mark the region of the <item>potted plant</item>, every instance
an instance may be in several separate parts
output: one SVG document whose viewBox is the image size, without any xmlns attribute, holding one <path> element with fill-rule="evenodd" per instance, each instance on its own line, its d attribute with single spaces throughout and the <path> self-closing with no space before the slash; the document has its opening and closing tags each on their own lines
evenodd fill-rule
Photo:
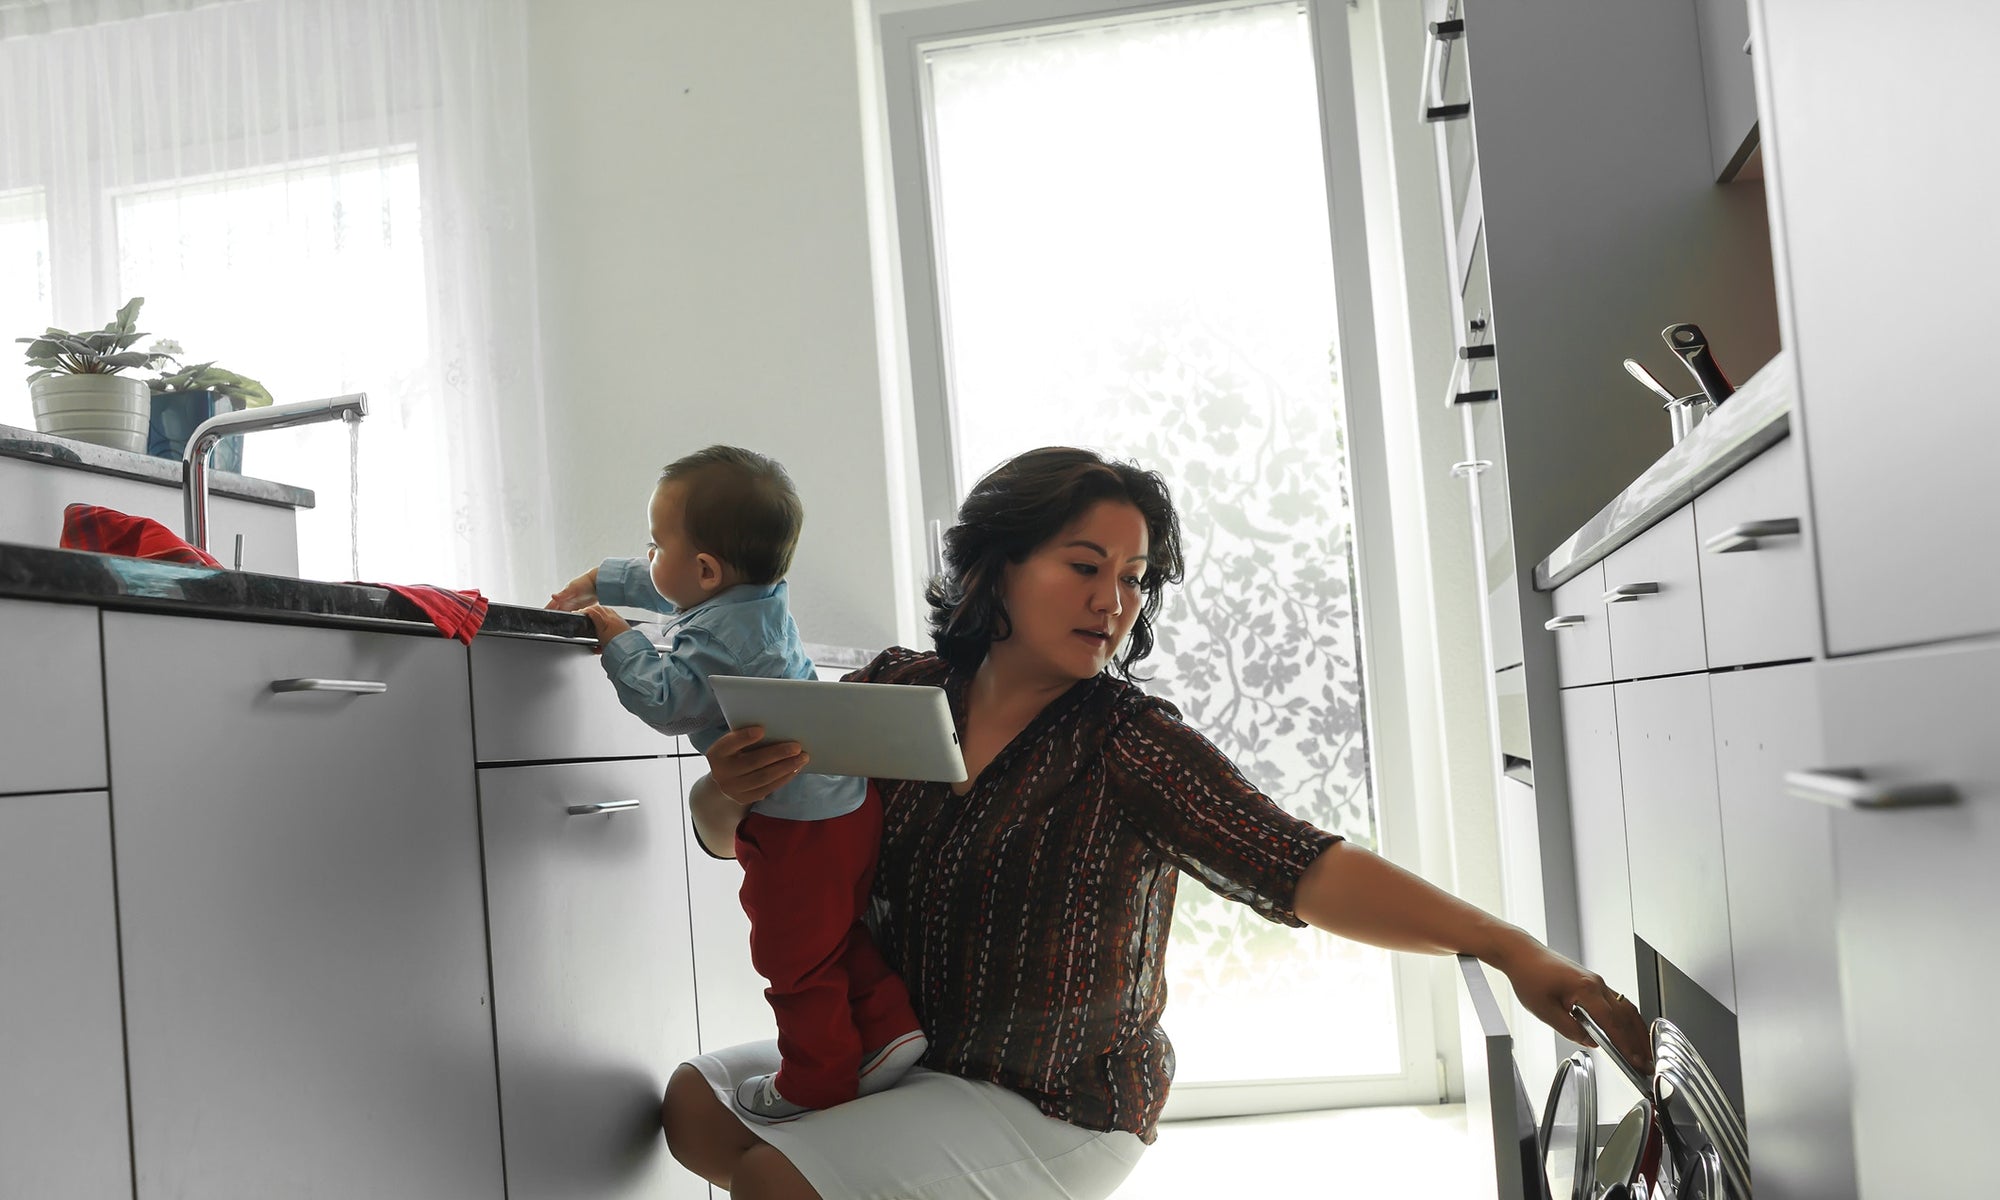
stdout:
<svg viewBox="0 0 2000 1200">
<path fill-rule="evenodd" d="M 16 339 L 27 346 L 31 401 L 39 431 L 132 452 L 144 452 L 150 420 L 151 392 L 146 381 L 120 373 L 149 365 L 153 355 L 130 348 L 147 335 L 136 330 L 136 319 L 144 297 L 134 297 L 103 330 L 74 333 L 51 327 L 39 336 Z"/>
<path fill-rule="evenodd" d="M 153 343 L 151 364 L 158 373 L 148 382 L 152 390 L 152 417 L 146 448 L 148 454 L 179 459 L 194 429 L 215 413 L 271 405 L 273 398 L 258 381 L 215 366 L 213 362 L 181 365 L 178 358 L 185 352 L 177 342 L 163 340 Z M 242 437 L 233 435 L 219 440 L 210 457 L 211 467 L 240 473 L 242 466 Z M 168 363 L 178 368 L 170 372 L 164 369 Z"/>
</svg>

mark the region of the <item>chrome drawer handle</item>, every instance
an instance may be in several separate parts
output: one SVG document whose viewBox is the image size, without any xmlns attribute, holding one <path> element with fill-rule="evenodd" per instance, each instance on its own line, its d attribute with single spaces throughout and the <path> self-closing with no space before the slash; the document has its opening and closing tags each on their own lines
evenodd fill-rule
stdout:
<svg viewBox="0 0 2000 1200">
<path fill-rule="evenodd" d="M 637 809 L 642 802 L 635 799 L 571 805 L 567 806 L 566 811 L 568 815 L 595 815 Z"/>
<path fill-rule="evenodd" d="M 1956 788 L 1948 783 L 1890 783 L 1869 780 L 1859 768 L 1826 768 L 1788 772 L 1785 776 L 1786 789 L 1791 796 L 1839 808 L 1856 809 L 1875 809 L 1951 805 L 1959 804 L 1961 798 Z"/>
<path fill-rule="evenodd" d="M 1642 582 L 1620 585 L 1604 593 L 1603 603 L 1610 604 L 1634 601 L 1644 596 L 1658 594 L 1662 588 L 1657 582 Z"/>
<path fill-rule="evenodd" d="M 378 681 L 317 678 L 275 679 L 270 685 L 269 690 L 275 693 L 306 692 L 327 692 L 349 694 L 380 694 L 386 692 L 386 683 Z"/>
<path fill-rule="evenodd" d="M 1558 616 L 1546 622 L 1544 628 L 1549 631 L 1556 631 L 1581 625 L 1587 623 L 1587 616 L 1573 614 Z"/>
<path fill-rule="evenodd" d="M 1456 478 L 1463 478 L 1482 474 L 1494 465 L 1491 460 L 1477 459 L 1459 462 L 1453 465 L 1450 473 Z"/>
<path fill-rule="evenodd" d="M 1741 522 L 1703 541 L 1704 550 L 1711 553 L 1732 553 L 1759 549 L 1760 539 L 1800 534 L 1801 521 L 1795 517 Z"/>
<path fill-rule="evenodd" d="M 1471 103 L 1446 104 L 1434 102 L 1443 72 L 1449 61 L 1450 45 L 1465 33 L 1463 18 L 1429 23 L 1424 59 L 1420 115 L 1422 122 L 1431 123 L 1462 118 L 1471 112 Z"/>
</svg>

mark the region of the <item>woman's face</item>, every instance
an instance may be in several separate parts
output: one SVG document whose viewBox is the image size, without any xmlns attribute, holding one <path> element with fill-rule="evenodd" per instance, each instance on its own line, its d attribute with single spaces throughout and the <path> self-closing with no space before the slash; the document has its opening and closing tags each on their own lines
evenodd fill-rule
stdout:
<svg viewBox="0 0 2000 1200">
<path fill-rule="evenodd" d="M 1142 512 L 1128 501 L 1102 499 L 1021 562 L 1007 565 L 1001 593 L 1011 625 L 1011 636 L 993 644 L 990 652 L 1065 678 L 1081 680 L 1096 675 L 1114 660 L 1138 615 L 1149 549 L 1148 527 Z"/>
</svg>

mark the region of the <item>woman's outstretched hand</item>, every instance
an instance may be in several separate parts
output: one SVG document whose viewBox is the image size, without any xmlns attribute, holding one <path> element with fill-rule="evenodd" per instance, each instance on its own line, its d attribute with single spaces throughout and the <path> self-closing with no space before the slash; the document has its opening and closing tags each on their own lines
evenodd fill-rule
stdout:
<svg viewBox="0 0 2000 1200">
<path fill-rule="evenodd" d="M 747 726 L 724 735 L 705 752 L 712 780 L 724 796 L 745 807 L 762 800 L 798 774 L 809 760 L 798 742 L 778 742 L 763 744 L 764 730 L 761 726 Z"/>
<path fill-rule="evenodd" d="M 1520 1002 L 1535 1016 L 1573 1042 L 1583 1045 L 1597 1044 L 1570 1012 L 1571 1005 L 1580 1005 L 1614 1041 L 1616 1051 L 1642 1071 L 1650 1071 L 1652 1064 L 1650 1041 L 1643 1019 L 1632 1001 L 1613 990 L 1601 977 L 1526 937 L 1517 951 L 1493 964 L 1506 974 Z"/>
</svg>

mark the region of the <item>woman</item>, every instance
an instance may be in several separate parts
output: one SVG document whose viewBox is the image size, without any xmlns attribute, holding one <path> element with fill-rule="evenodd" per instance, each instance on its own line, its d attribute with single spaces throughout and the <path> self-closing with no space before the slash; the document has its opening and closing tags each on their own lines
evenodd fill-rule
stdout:
<svg viewBox="0 0 2000 1200">
<path fill-rule="evenodd" d="M 737 1082 L 775 1065 L 768 1042 L 697 1057 L 675 1071 L 661 1108 L 669 1148 L 681 1163 L 739 1198 L 1099 1198 L 1111 1195 L 1152 1139 L 1174 1066 L 1162 1028 L 1164 955 L 1177 875 L 1184 873 L 1276 922 L 1311 926 L 1392 950 L 1473 954 L 1506 974 L 1527 1008 L 1575 1042 L 1589 1040 L 1567 1010 L 1582 1003 L 1634 1059 L 1648 1058 L 1639 1013 L 1601 980 L 1512 927 L 1282 810 L 1250 786 L 1218 750 L 1130 682 L 1131 669 L 1149 653 L 1164 589 L 1182 574 L 1179 523 L 1160 477 L 1079 449 L 1049 448 L 1017 456 L 977 484 L 946 539 L 947 575 L 928 589 L 936 654 L 891 649 L 850 679 L 943 686 L 950 697 L 970 781 L 962 786 L 879 780 L 886 820 L 869 924 L 883 953 L 905 979 L 931 1042 L 926 1058 L 898 1087 L 785 1125 L 748 1128 L 726 1102 Z M 692 791 L 696 834 L 711 851 L 730 847 L 743 810 L 805 766 L 796 743 L 758 745 L 762 730 L 741 729 L 708 750 L 711 775 Z"/>
</svg>

